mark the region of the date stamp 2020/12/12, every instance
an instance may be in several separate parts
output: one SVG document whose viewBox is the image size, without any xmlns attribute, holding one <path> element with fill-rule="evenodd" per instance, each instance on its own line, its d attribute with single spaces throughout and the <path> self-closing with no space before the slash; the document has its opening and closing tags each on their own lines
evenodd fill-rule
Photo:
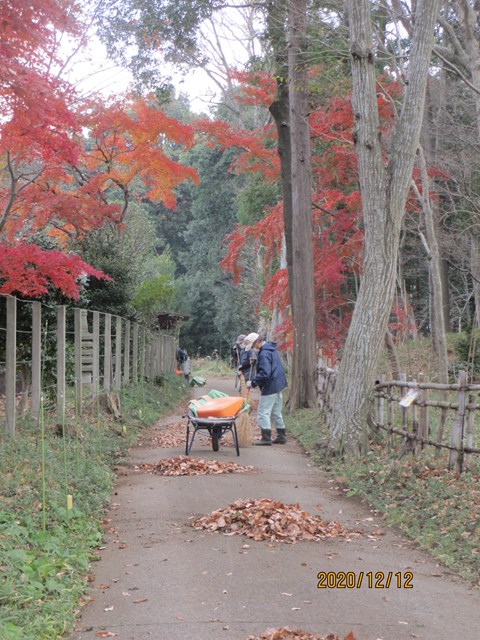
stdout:
<svg viewBox="0 0 480 640">
<path fill-rule="evenodd" d="M 387 589 L 391 588 L 404 589 L 413 589 L 413 573 L 408 571 L 402 572 L 401 571 L 395 572 L 391 571 L 387 572 L 379 571 L 375 572 L 371 571 L 367 572 L 342 572 L 322 572 L 317 573 L 317 589 L 358 589 L 364 587 L 371 589 Z"/>
</svg>

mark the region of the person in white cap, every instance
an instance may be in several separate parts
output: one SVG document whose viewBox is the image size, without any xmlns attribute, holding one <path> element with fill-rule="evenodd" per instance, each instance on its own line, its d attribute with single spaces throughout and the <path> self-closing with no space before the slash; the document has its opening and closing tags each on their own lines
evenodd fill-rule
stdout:
<svg viewBox="0 0 480 640">
<path fill-rule="evenodd" d="M 282 413 L 283 401 L 283 389 L 287 387 L 287 382 L 283 366 L 277 350 L 276 343 L 263 341 L 257 333 L 249 333 L 243 343 L 245 350 L 252 349 L 258 351 L 256 367 L 256 373 L 252 381 L 247 381 L 247 387 L 258 387 L 261 392 L 261 396 L 257 411 L 258 424 L 261 430 L 261 439 L 255 443 L 261 446 L 268 446 L 272 444 L 271 427 L 272 422 L 276 429 L 276 438 L 273 444 L 286 444 L 286 429 Z"/>
</svg>

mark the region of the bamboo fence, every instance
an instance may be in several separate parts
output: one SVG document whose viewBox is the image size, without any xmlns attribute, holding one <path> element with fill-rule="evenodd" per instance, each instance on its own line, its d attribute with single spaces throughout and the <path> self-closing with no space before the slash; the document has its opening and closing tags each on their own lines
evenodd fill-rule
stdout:
<svg viewBox="0 0 480 640">
<path fill-rule="evenodd" d="M 467 371 L 460 371 L 456 382 L 444 384 L 425 381 L 420 373 L 415 380 L 407 381 L 405 375 L 399 376 L 399 380 L 378 380 L 375 385 L 374 393 L 375 405 L 372 418 L 373 425 L 387 432 L 391 446 L 394 433 L 403 439 L 406 451 L 410 451 L 415 454 L 428 446 L 434 447 L 437 451 L 445 450 L 449 451 L 448 468 L 460 472 L 471 469 L 472 454 L 480 454 L 480 448 L 474 446 L 475 438 L 475 423 L 480 407 L 479 400 L 480 384 L 468 384 Z"/>
<path fill-rule="evenodd" d="M 391 448 L 400 447 L 400 455 L 406 453 L 417 454 L 427 447 L 433 447 L 439 452 L 448 451 L 448 468 L 457 472 L 467 471 L 471 468 L 473 455 L 480 454 L 480 432 L 477 425 L 480 407 L 480 384 L 469 384 L 466 371 L 459 371 L 456 382 L 445 384 L 426 381 L 421 373 L 414 379 L 408 381 L 406 374 L 399 374 L 399 380 L 387 380 L 383 377 L 376 381 L 372 391 L 373 403 L 368 419 L 371 427 L 385 431 L 387 435 L 387 446 Z M 317 376 L 318 405 L 323 413 L 329 413 L 337 372 L 328 359 L 320 357 L 318 361 Z"/>
</svg>

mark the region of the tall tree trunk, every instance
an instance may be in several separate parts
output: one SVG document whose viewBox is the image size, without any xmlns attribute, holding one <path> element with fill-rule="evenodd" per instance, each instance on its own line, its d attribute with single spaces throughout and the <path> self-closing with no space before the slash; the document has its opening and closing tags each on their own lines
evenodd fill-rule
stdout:
<svg viewBox="0 0 480 640">
<path fill-rule="evenodd" d="M 473 292 L 475 304 L 475 310 L 474 323 L 475 327 L 480 327 L 480 236 L 474 231 L 470 231 L 470 267 L 473 283 Z"/>
<path fill-rule="evenodd" d="M 418 194 L 421 202 L 425 223 L 427 240 L 425 244 L 429 265 L 433 298 L 432 311 L 434 347 L 438 359 L 439 371 L 439 382 L 448 383 L 448 360 L 446 338 L 446 331 L 444 319 L 443 290 L 440 266 L 440 253 L 435 228 L 434 215 L 430 198 L 430 182 L 428 174 L 426 160 L 421 146 L 419 152 L 419 161 L 422 184 L 422 195 Z"/>
<path fill-rule="evenodd" d="M 280 163 L 282 195 L 283 201 L 283 215 L 285 236 L 287 269 L 289 276 L 288 282 L 290 300 L 292 300 L 292 281 L 290 277 L 293 267 L 292 226 L 292 187 L 291 164 L 292 159 L 291 150 L 290 120 L 288 77 L 287 42 L 286 36 L 287 10 L 287 0 L 272 0 L 268 3 L 267 22 L 270 43 L 274 52 L 275 66 L 275 73 L 277 81 L 277 93 L 275 101 L 270 105 L 269 110 L 276 124 L 278 142 L 277 146 Z"/>
<path fill-rule="evenodd" d="M 419 0 L 417 4 L 408 78 L 401 115 L 397 123 L 387 166 L 383 163 L 376 96 L 374 56 L 370 10 L 372 4 L 367 0 L 347 0 L 349 20 L 353 87 L 352 103 L 355 121 L 355 138 L 365 234 L 364 271 L 358 297 L 341 359 L 332 408 L 328 421 L 330 431 L 329 448 L 333 451 L 343 450 L 349 454 L 360 455 L 366 422 L 367 397 L 373 381 L 382 348 L 395 290 L 396 267 L 401 225 L 423 118 L 426 85 L 439 0 Z"/>
<path fill-rule="evenodd" d="M 292 246 L 293 250 L 292 271 L 292 295 L 291 304 L 294 335 L 292 376 L 288 407 L 290 411 L 303 407 L 313 407 L 317 405 L 316 390 L 316 336 L 314 279 L 312 204 L 312 190 L 310 133 L 308 119 L 308 91 L 306 29 L 307 21 L 306 10 L 307 0 L 289 0 L 289 47 L 288 51 L 290 126 L 292 161 Z"/>
<path fill-rule="evenodd" d="M 437 183 L 428 176 L 427 161 L 438 167 L 438 153 L 443 146 L 442 141 L 442 135 L 433 116 L 434 102 L 431 92 L 431 83 L 427 82 L 426 105 L 424 123 L 422 135 L 422 144 L 418 151 L 419 164 L 422 188 L 421 192 L 415 187 L 416 194 L 422 208 L 426 233 L 426 239 L 422 238 L 428 259 L 431 291 L 430 320 L 434 351 L 438 360 L 439 382 L 448 383 L 448 362 L 446 336 L 445 307 L 444 294 L 448 285 L 441 280 L 446 271 L 442 269 L 442 264 L 437 233 L 439 228 L 438 220 L 440 219 L 440 198 L 430 199 L 431 190 L 437 190 Z M 436 96 L 435 101 L 439 104 L 442 97 Z"/>
<path fill-rule="evenodd" d="M 314 406 L 316 402 L 316 355 L 313 276 L 313 258 L 311 210 L 311 186 L 308 192 L 308 209 L 304 208 L 300 215 L 307 216 L 304 231 L 309 234 L 307 240 L 305 236 L 298 236 L 306 219 L 297 217 L 299 211 L 297 203 L 294 213 L 293 203 L 294 199 L 292 181 L 292 143 L 298 144 L 303 137 L 308 136 L 308 145 L 301 150 L 296 149 L 295 154 L 302 155 L 309 165 L 310 157 L 310 139 L 307 120 L 307 89 L 304 83 L 304 109 L 294 106 L 295 113 L 301 113 L 303 130 L 297 126 L 293 133 L 291 129 L 290 82 L 287 52 L 287 40 L 286 36 L 288 9 L 298 11 L 294 2 L 290 8 L 288 0 L 273 0 L 267 4 L 267 23 L 270 42 L 274 52 L 277 82 L 277 97 L 270 107 L 277 129 L 283 201 L 283 211 L 289 291 L 295 335 L 292 363 L 292 387 L 289 396 L 289 410 L 304 406 Z M 303 256 L 307 247 L 312 247 L 311 277 L 301 271 L 304 267 Z M 313 311 L 305 316 L 305 302 L 309 299 Z M 298 192 L 295 196 L 295 203 L 299 202 Z M 310 281 L 312 285 L 305 285 Z"/>
<path fill-rule="evenodd" d="M 480 18 L 479 11 L 475 3 L 473 6 L 464 0 L 457 2 L 460 20 L 460 24 L 463 30 L 465 42 L 465 51 L 469 65 L 468 66 L 471 75 L 472 85 L 478 90 L 474 93 L 476 113 L 477 136 L 480 140 L 480 43 L 478 37 L 478 22 Z M 480 253 L 480 234 L 477 230 L 477 225 L 472 225 L 470 233 L 470 243 L 471 249 L 470 260 L 471 270 L 473 281 L 473 289 L 475 305 L 475 310 L 474 323 L 480 327 L 480 268 L 478 260 Z"/>
<path fill-rule="evenodd" d="M 277 90 L 277 96 L 275 102 L 270 105 L 269 109 L 274 119 L 277 131 L 278 142 L 277 146 L 280 163 L 283 206 L 283 214 L 285 238 L 286 250 L 286 265 L 289 276 L 288 281 L 290 301 L 293 297 L 292 290 L 292 284 L 293 280 L 289 277 L 293 269 L 292 224 L 292 187 L 291 164 L 292 158 L 290 132 L 290 119 L 289 110 L 288 87 L 287 83 L 280 79 Z"/>
<path fill-rule="evenodd" d="M 432 120 L 430 126 L 430 137 L 433 150 L 432 158 L 435 166 L 439 166 L 443 151 L 446 145 L 445 134 L 445 124 L 447 105 L 447 73 L 443 68 L 440 72 L 440 79 L 438 91 L 435 102 L 435 107 L 431 104 L 432 112 L 435 108 L 435 114 L 432 113 Z M 446 332 L 450 331 L 451 326 L 450 311 L 450 297 L 448 277 L 449 275 L 449 264 L 448 260 L 440 254 L 438 266 L 442 292 L 442 308 L 444 327 Z M 442 212 L 445 199 L 440 196 L 438 199 L 431 203 L 434 208 L 434 228 L 436 236 L 439 240 L 444 229 Z"/>
</svg>

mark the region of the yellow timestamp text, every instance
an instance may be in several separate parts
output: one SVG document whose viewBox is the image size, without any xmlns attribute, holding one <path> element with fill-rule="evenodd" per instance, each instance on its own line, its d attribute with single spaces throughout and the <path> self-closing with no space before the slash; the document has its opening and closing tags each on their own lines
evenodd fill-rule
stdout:
<svg viewBox="0 0 480 640">
<path fill-rule="evenodd" d="M 388 572 L 379 571 L 357 572 L 326 572 L 322 571 L 317 574 L 317 589 L 358 589 L 362 587 L 373 589 L 387 589 L 391 588 L 404 589 L 413 589 L 413 573 L 408 571 Z"/>
</svg>

